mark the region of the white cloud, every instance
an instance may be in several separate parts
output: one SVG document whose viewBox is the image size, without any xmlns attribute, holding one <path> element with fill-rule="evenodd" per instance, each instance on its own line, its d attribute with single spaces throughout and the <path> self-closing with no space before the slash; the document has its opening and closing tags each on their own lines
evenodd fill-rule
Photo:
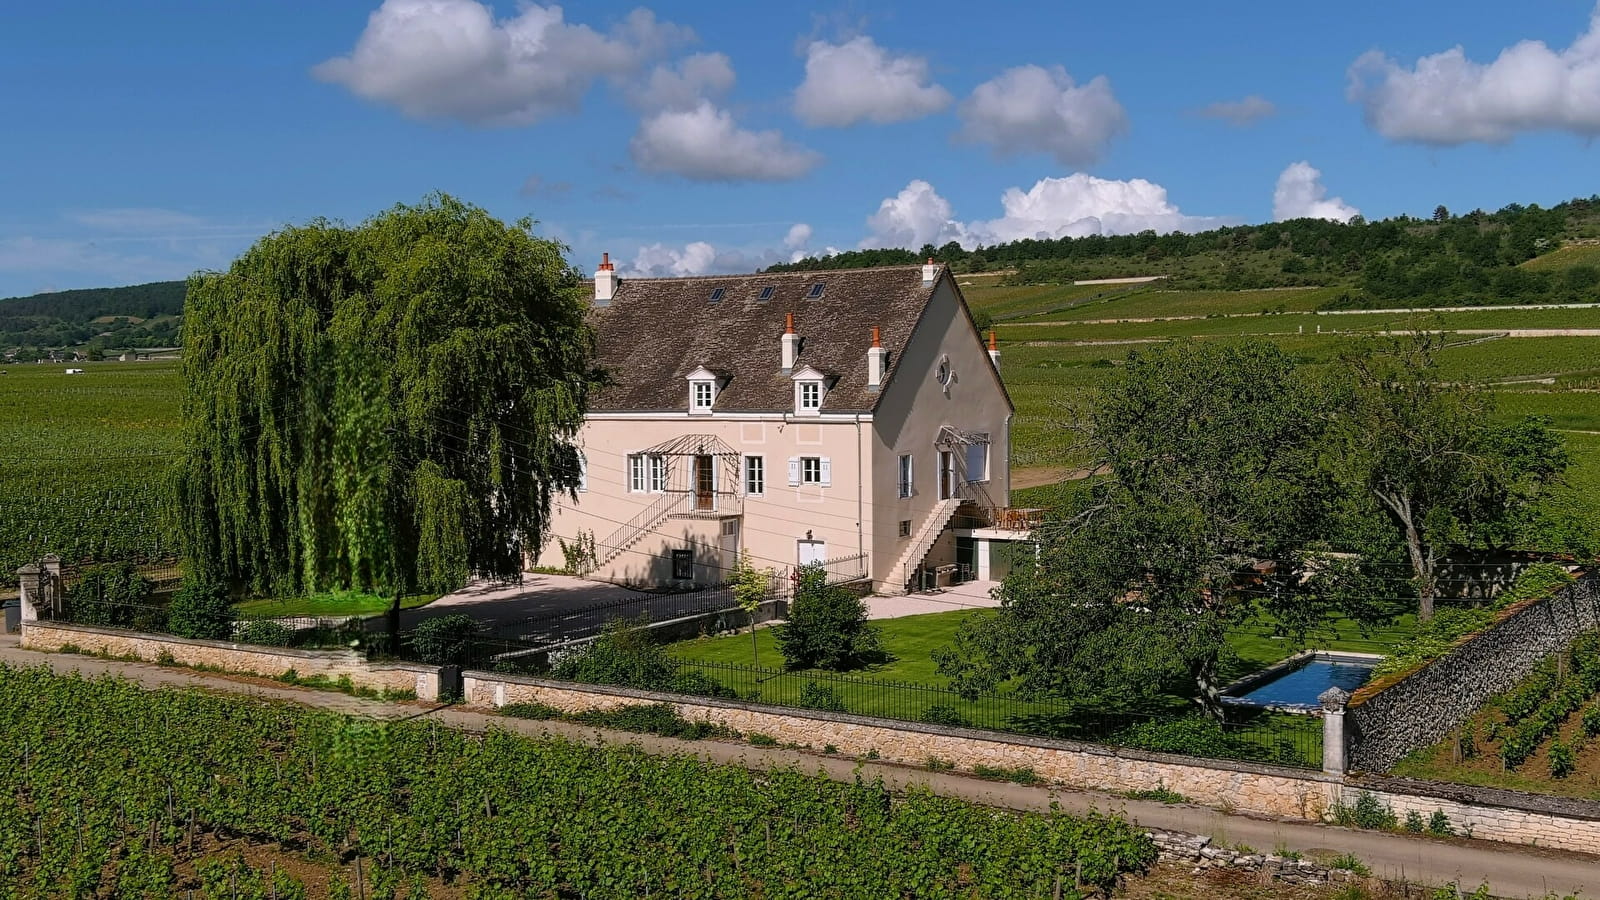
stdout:
<svg viewBox="0 0 1600 900">
<path fill-rule="evenodd" d="M 813 40 L 806 51 L 806 77 L 795 93 L 794 108 L 797 117 L 812 127 L 844 127 L 866 120 L 881 124 L 914 119 L 937 112 L 947 107 L 953 98 L 943 87 L 931 83 L 927 60 L 913 56 L 892 56 L 868 36 L 860 36 L 840 44 Z"/>
<path fill-rule="evenodd" d="M 157 229 L 190 229 L 210 227 L 210 223 L 202 217 L 169 209 L 146 207 L 134 208 L 111 208 L 81 211 L 68 214 L 66 219 L 80 225 L 103 230 L 121 232 L 136 232 Z"/>
<path fill-rule="evenodd" d="M 813 228 L 807 223 L 797 223 L 790 228 L 784 239 L 784 247 L 793 251 L 803 250 L 808 245 L 813 234 Z"/>
<path fill-rule="evenodd" d="M 668 110 L 645 119 L 630 144 L 630 152 L 636 164 L 645 171 L 674 173 L 696 181 L 782 181 L 801 177 L 822 161 L 818 153 L 788 142 L 778 131 L 751 131 L 738 128 L 730 113 L 704 100 L 690 110 Z"/>
<path fill-rule="evenodd" d="M 735 82 L 735 75 L 728 57 L 720 53 L 700 53 L 679 60 L 675 66 L 656 66 L 646 82 L 631 91 L 631 100 L 640 108 L 651 111 L 666 109 L 684 110 L 696 108 L 702 99 L 722 97 L 731 89 Z"/>
<path fill-rule="evenodd" d="M 575 110 L 595 79 L 631 74 L 650 58 L 690 38 L 688 29 L 658 20 L 648 9 L 637 9 L 605 35 L 585 25 L 565 22 L 562 7 L 524 3 L 514 17 L 497 20 L 491 7 L 476 0 L 387 0 L 372 14 L 351 52 L 314 65 L 311 73 L 320 80 L 344 86 L 359 97 L 397 107 L 409 117 L 450 118 L 477 125 L 526 125 L 558 113 Z"/>
<path fill-rule="evenodd" d="M 1360 212 L 1358 208 L 1347 204 L 1339 197 L 1327 198 L 1327 189 L 1321 182 L 1322 173 L 1307 162 L 1301 161 L 1290 165 L 1279 175 L 1274 192 L 1274 220 L 1279 221 L 1301 218 L 1317 218 L 1345 222 Z"/>
<path fill-rule="evenodd" d="M 1447 146 L 1471 142 L 1505 143 L 1521 132 L 1546 130 L 1565 131 L 1590 138 L 1600 133 L 1600 8 L 1597 4 L 1587 29 L 1567 49 L 1556 51 L 1540 41 L 1525 40 L 1503 50 L 1491 64 L 1470 61 L 1461 46 L 1419 59 L 1411 69 L 1375 49 L 1358 58 L 1349 69 L 1348 99 L 1362 104 L 1368 125 L 1389 139 Z"/>
<path fill-rule="evenodd" d="M 1275 105 L 1261 96 L 1252 94 L 1237 101 L 1221 101 L 1210 104 L 1196 111 L 1202 117 L 1224 120 L 1237 127 L 1246 127 L 1260 120 L 1276 114 L 1277 110 Z"/>
<path fill-rule="evenodd" d="M 1024 152 L 1046 152 L 1065 166 L 1083 166 L 1098 160 L 1111 140 L 1127 130 L 1127 116 L 1104 75 L 1078 86 L 1063 68 L 1028 65 L 1006 70 L 993 80 L 980 84 L 958 110 L 964 124 L 958 136 L 965 140 L 989 144 L 997 155 L 1012 155 Z"/>
<path fill-rule="evenodd" d="M 1066 177 L 1041 179 L 1026 191 L 1014 186 L 1001 195 L 1002 217 L 965 223 L 954 218 L 952 206 L 926 181 L 914 180 L 896 196 L 883 200 L 877 212 L 867 220 L 869 236 L 861 242 L 863 247 L 904 247 L 914 249 L 926 244 L 940 245 L 953 240 L 966 247 L 1030 238 L 1047 239 L 1105 234 L 1127 234 L 1146 230 L 1195 232 L 1231 223 L 1228 219 L 1186 215 L 1168 199 L 1165 188 L 1141 178 L 1119 182 L 1077 173 Z"/>
<path fill-rule="evenodd" d="M 964 244 L 965 228 L 952 218 L 953 210 L 951 204 L 937 192 L 929 182 L 918 179 L 912 181 L 895 196 L 883 200 L 877 212 L 868 218 L 869 236 L 861 242 L 863 247 L 891 247 L 916 249 L 926 244 L 940 245 L 956 239 Z"/>
<path fill-rule="evenodd" d="M 714 246 L 706 242 L 698 241 L 676 248 L 660 243 L 655 243 L 639 247 L 633 262 L 624 272 L 624 276 L 643 277 L 684 277 L 709 274 L 716 265 L 717 252 Z"/>
</svg>

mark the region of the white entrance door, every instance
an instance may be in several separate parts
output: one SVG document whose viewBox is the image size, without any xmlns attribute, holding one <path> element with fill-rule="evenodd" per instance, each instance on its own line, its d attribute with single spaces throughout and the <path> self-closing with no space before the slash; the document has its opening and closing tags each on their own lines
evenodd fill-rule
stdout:
<svg viewBox="0 0 1600 900">
<path fill-rule="evenodd" d="M 818 540 L 799 540 L 797 544 L 797 558 L 799 567 L 823 562 L 826 558 L 826 545 L 824 541 Z"/>
</svg>

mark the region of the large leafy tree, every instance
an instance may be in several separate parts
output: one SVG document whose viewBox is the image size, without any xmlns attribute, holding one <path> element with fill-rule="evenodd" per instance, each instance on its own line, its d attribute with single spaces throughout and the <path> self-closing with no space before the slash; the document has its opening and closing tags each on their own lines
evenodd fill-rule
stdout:
<svg viewBox="0 0 1600 900">
<path fill-rule="evenodd" d="M 1348 390 L 1332 433 L 1330 458 L 1349 486 L 1372 499 L 1377 517 L 1389 525 L 1386 538 L 1401 550 L 1412 571 L 1420 619 L 1430 619 L 1435 610 L 1441 562 L 1454 550 L 1506 548 L 1524 538 L 1539 511 L 1539 504 L 1568 465 L 1563 443 L 1543 419 L 1527 418 L 1514 422 L 1496 421 L 1494 394 L 1479 385 L 1444 379 L 1434 361 L 1443 340 L 1441 335 L 1418 333 L 1376 350 L 1347 355 Z"/>
<path fill-rule="evenodd" d="M 1093 407 L 1085 441 L 1103 477 L 1084 488 L 1056 520 L 1040 530 L 1039 565 L 1016 568 L 1001 586 L 998 615 L 969 621 L 952 646 L 937 653 L 940 670 L 965 691 L 983 691 L 1012 680 L 1024 690 L 1048 692 L 1090 702 L 1098 698 L 1137 699 L 1186 682 L 1204 709 L 1219 712 L 1219 684 L 1228 631 L 1266 609 L 1288 629 L 1306 629 L 1346 601 L 1339 587 L 1340 558 L 1317 551 L 1333 517 L 1330 487 L 1317 462 L 1327 409 L 1317 384 L 1302 376 L 1291 359 L 1267 341 L 1182 343 L 1130 354 L 1122 374 Z"/>
<path fill-rule="evenodd" d="M 355 227 L 320 220 L 263 237 L 224 272 L 197 274 L 189 283 L 184 325 L 184 456 L 177 479 L 182 530 L 189 557 L 203 577 L 275 596 L 326 588 L 450 590 L 472 574 L 513 578 L 546 535 L 551 499 L 576 485 L 578 470 L 573 442 L 595 374 L 578 276 L 564 260 L 559 245 L 533 236 L 528 219 L 509 225 L 449 196 L 435 195 L 414 206 L 399 205 Z"/>
</svg>

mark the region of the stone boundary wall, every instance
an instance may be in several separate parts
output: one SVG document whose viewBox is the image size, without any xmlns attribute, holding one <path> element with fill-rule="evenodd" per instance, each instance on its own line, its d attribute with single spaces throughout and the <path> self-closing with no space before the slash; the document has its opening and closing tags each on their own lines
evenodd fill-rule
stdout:
<svg viewBox="0 0 1600 900">
<path fill-rule="evenodd" d="M 1345 714 L 1348 768 L 1352 771 L 1384 772 L 1411 752 L 1441 740 L 1493 696 L 1513 688 L 1545 658 L 1569 645 L 1580 634 L 1600 627 L 1600 576 L 1583 572 L 1577 581 L 1547 596 L 1512 606 L 1495 624 L 1467 638 L 1447 654 L 1389 683 L 1385 678 L 1358 690 L 1350 699 Z"/>
<path fill-rule="evenodd" d="M 1413 811 L 1426 820 L 1438 810 L 1447 816 L 1456 834 L 1481 839 L 1590 853 L 1600 851 L 1600 803 L 1496 789 L 1402 779 L 1373 777 L 1347 780 L 1341 802 L 1353 807 L 1363 793 L 1370 793 L 1402 822 Z"/>
<path fill-rule="evenodd" d="M 922 767 L 933 757 L 969 772 L 978 764 L 1000 768 L 1031 768 L 1040 779 L 1074 788 L 1112 792 L 1140 791 L 1164 787 L 1200 804 L 1252 814 L 1299 820 L 1320 820 L 1339 796 L 1339 779 L 1317 773 L 1262 764 L 1208 760 L 1082 743 L 816 711 L 786 710 L 735 701 L 603 686 L 581 685 L 529 677 L 470 671 L 463 673 L 463 694 L 466 704 L 482 707 L 538 702 L 569 713 L 654 702 L 672 703 L 680 716 L 818 749 L 832 744 L 842 755 L 863 756 L 875 750 L 881 760 Z"/>
<path fill-rule="evenodd" d="M 348 650 L 304 650 L 191 639 L 51 621 L 23 621 L 20 647 L 43 652 L 58 652 L 64 647 L 76 647 L 81 652 L 156 662 L 166 656 L 179 665 L 208 668 L 228 672 L 274 678 L 292 669 L 301 677 L 322 676 L 332 680 L 347 676 L 353 685 L 381 691 L 414 692 L 419 700 L 438 701 L 441 667 L 402 663 L 368 663 L 361 654 Z"/>
</svg>

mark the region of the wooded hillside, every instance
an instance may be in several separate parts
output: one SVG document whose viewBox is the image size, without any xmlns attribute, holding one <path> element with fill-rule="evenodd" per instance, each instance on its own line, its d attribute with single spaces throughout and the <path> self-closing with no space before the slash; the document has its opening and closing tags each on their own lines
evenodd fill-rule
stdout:
<svg viewBox="0 0 1600 900">
<path fill-rule="evenodd" d="M 1343 287 L 1325 303 L 1328 307 L 1371 308 L 1387 306 L 1600 301 L 1600 268 L 1585 255 L 1553 251 L 1600 240 L 1600 194 L 1544 208 L 1514 204 L 1492 213 L 1478 210 L 1456 216 L 1441 205 L 1428 220 L 1405 215 L 1370 223 L 1358 217 L 1347 224 L 1317 219 L 1229 227 L 1193 234 L 1144 232 L 1128 235 L 1022 240 L 968 250 L 953 242 L 937 248 L 860 250 L 770 267 L 772 271 L 835 269 L 911 263 L 932 256 L 962 273 L 1014 268 L 1009 283 L 1022 284 L 1167 274 L 1172 288 L 1237 290 L 1305 286 Z"/>
</svg>

